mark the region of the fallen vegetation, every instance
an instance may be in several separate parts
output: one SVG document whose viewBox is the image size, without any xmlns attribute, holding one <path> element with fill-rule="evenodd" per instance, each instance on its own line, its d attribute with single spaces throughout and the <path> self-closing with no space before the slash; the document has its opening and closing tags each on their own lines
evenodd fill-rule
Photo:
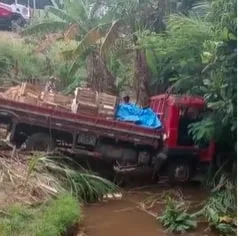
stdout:
<svg viewBox="0 0 238 236">
<path fill-rule="evenodd" d="M 86 202 L 91 201 L 95 201 L 102 198 L 104 195 L 118 191 L 117 187 L 109 181 L 99 176 L 95 175 L 84 169 L 78 164 L 69 158 L 62 156 L 47 156 L 43 153 L 34 153 L 31 157 L 30 155 L 26 156 L 22 153 L 16 154 L 15 158 L 9 158 L 9 152 L 6 151 L 1 153 L 0 161 L 1 185 L 8 185 L 8 189 L 19 193 L 16 196 L 18 199 L 21 195 L 21 193 L 27 194 L 29 199 L 36 201 L 48 199 L 49 197 L 64 193 L 69 192 L 79 199 Z"/>
</svg>

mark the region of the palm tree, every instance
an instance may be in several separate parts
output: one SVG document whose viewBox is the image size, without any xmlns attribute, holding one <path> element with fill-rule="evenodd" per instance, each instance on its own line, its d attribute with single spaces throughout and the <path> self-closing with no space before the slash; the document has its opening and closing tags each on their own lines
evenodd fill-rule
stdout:
<svg viewBox="0 0 238 236">
<path fill-rule="evenodd" d="M 87 61 L 86 65 L 88 74 L 88 81 L 90 86 L 96 90 L 111 93 L 116 93 L 115 78 L 107 68 L 104 55 L 108 49 L 108 43 L 114 39 L 115 35 L 111 35 L 116 32 L 115 28 L 119 26 L 118 21 L 114 22 L 112 20 L 113 18 L 111 12 L 108 12 L 102 16 L 97 12 L 96 5 L 87 4 L 82 0 L 72 0 L 74 1 L 65 0 L 63 7 L 60 5 L 55 5 L 47 8 L 47 14 L 52 16 L 46 20 L 38 24 L 31 26 L 24 31 L 23 35 L 40 34 L 51 34 L 50 40 L 44 40 L 38 48 L 45 50 L 55 40 L 61 39 L 68 40 L 75 40 L 79 41 L 77 49 L 62 53 L 67 58 L 74 59 L 74 64 L 72 67 L 73 72 L 78 65 L 78 61 L 83 58 Z"/>
<path fill-rule="evenodd" d="M 56 35 L 56 39 L 63 38 L 68 40 L 75 39 L 79 42 L 77 49 L 62 53 L 67 58 L 74 58 L 75 62 L 81 59 L 86 60 L 86 64 L 88 75 L 88 84 L 96 90 L 113 93 L 117 90 L 115 85 L 116 77 L 107 69 L 107 57 L 109 52 L 116 48 L 112 47 L 119 40 L 124 40 L 129 38 L 130 46 L 134 49 L 135 71 L 134 76 L 135 86 L 137 89 L 138 102 L 142 105 L 146 104 L 149 96 L 148 85 L 150 82 L 150 75 L 145 56 L 145 52 L 137 47 L 137 37 L 134 35 L 139 31 L 148 30 L 156 32 L 164 31 L 166 22 L 164 17 L 172 12 L 184 10 L 187 6 L 186 1 L 182 1 L 183 4 L 178 8 L 178 2 L 161 0 L 156 1 L 120 0 L 70 0 L 65 0 L 63 7 L 56 3 L 54 7 L 48 7 L 48 13 L 54 15 L 54 19 L 50 18 L 49 20 L 33 26 L 26 30 L 24 34 L 29 34 L 41 32 L 48 33 L 61 31 L 61 35 Z M 77 67 L 76 63 L 72 68 Z"/>
</svg>

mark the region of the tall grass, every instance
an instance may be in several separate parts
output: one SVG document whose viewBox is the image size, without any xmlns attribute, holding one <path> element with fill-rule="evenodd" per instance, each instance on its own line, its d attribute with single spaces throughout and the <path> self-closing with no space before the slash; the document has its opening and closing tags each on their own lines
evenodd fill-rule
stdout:
<svg viewBox="0 0 238 236">
<path fill-rule="evenodd" d="M 20 79 L 25 79 L 33 77 L 37 77 L 42 75 L 46 75 L 45 73 L 46 63 L 45 59 L 43 55 L 35 55 L 33 52 L 34 45 L 24 44 L 21 39 L 17 38 L 16 39 L 7 41 L 0 39 L 0 69 L 2 78 L 12 78 L 22 80 Z"/>
<path fill-rule="evenodd" d="M 41 53 L 36 53 L 35 50 L 37 46 L 41 45 L 48 44 L 43 40 L 39 39 L 33 40 L 27 40 L 32 42 L 30 43 L 25 43 L 24 39 L 17 36 L 11 40 L 9 40 L 0 36 L 0 80 L 4 80 L 8 79 L 9 81 L 18 82 L 26 79 L 37 78 L 43 82 L 51 76 L 55 76 L 59 79 L 58 83 L 59 90 L 61 90 L 66 94 L 71 93 L 75 88 L 79 86 L 81 80 L 85 79 L 87 75 L 86 74 L 85 66 L 80 62 L 78 62 L 82 64 L 80 68 L 76 70 L 72 67 L 72 62 L 63 60 L 60 56 L 61 52 L 67 49 L 69 50 L 76 47 L 76 42 L 69 42 L 57 41 L 53 42 Z"/>
</svg>

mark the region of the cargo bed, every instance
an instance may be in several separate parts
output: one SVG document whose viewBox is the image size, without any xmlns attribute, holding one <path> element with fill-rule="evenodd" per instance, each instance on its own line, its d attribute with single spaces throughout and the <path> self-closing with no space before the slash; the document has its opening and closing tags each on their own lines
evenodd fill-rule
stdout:
<svg viewBox="0 0 238 236">
<path fill-rule="evenodd" d="M 162 129 L 157 130 L 143 127 L 130 123 L 105 118 L 99 115 L 95 117 L 84 114 L 75 114 L 71 112 L 64 111 L 56 108 L 54 109 L 42 107 L 0 98 L 0 123 L 6 122 L 6 117 L 9 117 L 9 122 L 12 118 L 12 122 L 19 124 L 25 124 L 49 129 L 49 130 L 55 130 L 67 132 L 74 134 L 82 132 L 87 133 L 87 132 L 101 137 L 106 137 L 122 141 L 133 143 L 137 145 L 143 145 L 150 146 L 156 149 L 161 139 Z"/>
</svg>

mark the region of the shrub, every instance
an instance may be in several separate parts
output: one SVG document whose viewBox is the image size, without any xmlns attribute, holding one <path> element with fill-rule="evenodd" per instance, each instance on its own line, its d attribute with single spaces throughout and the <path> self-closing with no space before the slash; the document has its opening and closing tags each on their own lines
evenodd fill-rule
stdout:
<svg viewBox="0 0 238 236">
<path fill-rule="evenodd" d="M 196 228 L 197 224 L 197 223 L 193 217 L 189 214 L 188 214 L 184 204 L 184 202 L 180 203 L 170 198 L 168 198 L 165 210 L 161 216 L 157 218 L 162 224 L 164 226 L 171 232 L 182 233 L 188 230 Z"/>
</svg>

